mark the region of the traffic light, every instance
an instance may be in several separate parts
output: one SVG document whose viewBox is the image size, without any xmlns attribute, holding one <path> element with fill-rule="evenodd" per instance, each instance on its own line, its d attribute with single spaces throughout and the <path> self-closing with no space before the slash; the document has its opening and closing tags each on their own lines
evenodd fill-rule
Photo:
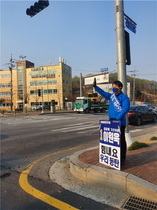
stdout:
<svg viewBox="0 0 157 210">
<path fill-rule="evenodd" d="M 131 60 L 130 49 L 130 41 L 129 34 L 126 30 L 125 33 L 125 43 L 126 57 L 126 65 L 130 65 L 131 64 Z"/>
<path fill-rule="evenodd" d="M 38 96 L 41 96 L 41 89 L 38 89 Z"/>
<path fill-rule="evenodd" d="M 34 3 L 34 6 L 32 6 L 29 8 L 27 8 L 26 13 L 28 15 L 31 17 L 32 17 L 44 9 L 48 6 L 49 6 L 49 0 L 39 0 L 39 1 Z"/>
</svg>

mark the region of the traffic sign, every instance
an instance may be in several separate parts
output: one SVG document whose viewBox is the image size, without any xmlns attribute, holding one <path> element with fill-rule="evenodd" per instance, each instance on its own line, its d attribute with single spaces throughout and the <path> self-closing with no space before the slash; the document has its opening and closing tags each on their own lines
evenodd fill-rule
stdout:
<svg viewBox="0 0 157 210">
<path fill-rule="evenodd" d="M 108 71 L 108 68 L 101 68 L 100 70 L 101 72 Z"/>
<path fill-rule="evenodd" d="M 127 28 L 133 32 L 134 33 L 136 33 L 136 25 L 127 19 L 126 18 L 126 23 L 125 23 Z"/>
</svg>

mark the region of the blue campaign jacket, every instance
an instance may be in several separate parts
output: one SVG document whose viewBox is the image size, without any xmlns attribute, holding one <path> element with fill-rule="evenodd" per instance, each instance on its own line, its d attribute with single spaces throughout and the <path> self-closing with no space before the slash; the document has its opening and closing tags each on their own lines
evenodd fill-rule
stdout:
<svg viewBox="0 0 157 210">
<path fill-rule="evenodd" d="M 96 85 L 95 89 L 98 93 L 110 101 L 109 109 L 108 113 L 109 115 L 109 119 L 114 118 L 115 118 L 120 121 L 121 121 L 121 125 L 126 125 L 126 123 L 125 114 L 129 111 L 130 105 L 130 101 L 127 95 L 125 95 L 122 91 L 120 94 L 116 95 L 117 98 L 120 103 L 120 104 L 122 108 L 123 109 L 119 112 L 117 112 L 115 108 L 111 99 L 110 99 L 112 94 L 104 91 L 100 88 L 97 86 Z"/>
</svg>

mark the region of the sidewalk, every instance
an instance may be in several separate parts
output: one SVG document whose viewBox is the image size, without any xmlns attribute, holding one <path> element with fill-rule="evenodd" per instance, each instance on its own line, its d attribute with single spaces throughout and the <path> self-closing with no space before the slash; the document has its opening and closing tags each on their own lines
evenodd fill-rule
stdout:
<svg viewBox="0 0 157 210">
<path fill-rule="evenodd" d="M 17 112 L 15 116 L 14 112 L 10 113 L 5 112 L 4 115 L 4 116 L 0 113 L 0 117 L 12 117 L 25 116 L 41 115 L 48 114 L 55 114 L 53 113 L 49 111 L 44 111 L 44 113 L 41 113 L 41 111 L 28 111 L 27 113 L 21 112 Z M 74 113 L 74 111 L 72 110 L 56 110 L 56 112 L 54 113 Z"/>
<path fill-rule="evenodd" d="M 153 143 L 155 144 L 149 144 L 149 147 L 138 149 L 131 151 L 127 151 L 127 156 L 125 164 L 122 166 L 122 170 L 121 171 L 132 174 L 138 177 L 156 185 L 157 185 L 157 143 Z M 103 164 L 99 163 L 99 149 L 97 148 L 82 153 L 82 154 L 79 155 L 79 160 L 87 164 L 89 164 L 106 168 L 110 168 Z"/>
<path fill-rule="evenodd" d="M 39 112 L 35 112 L 37 111 L 33 112 L 26 112 L 28 113 L 21 112 L 17 112 L 15 115 L 14 112 L 10 113 L 5 112 L 3 115 L 0 113 L 0 117 L 14 117 L 23 116 L 27 116 L 38 115 L 41 113 Z"/>
<path fill-rule="evenodd" d="M 73 175 L 85 181 L 89 182 L 93 182 L 100 183 L 104 185 L 112 187 L 127 193 L 127 194 L 151 201 L 157 202 L 157 140 L 156 140 L 149 144 L 149 147 L 142 148 L 131 151 L 127 151 L 127 155 L 125 163 L 122 167 L 121 171 L 116 170 L 109 167 L 103 164 L 99 163 L 99 147 L 89 148 L 90 149 L 80 151 L 74 154 L 70 158 L 70 170 Z"/>
</svg>

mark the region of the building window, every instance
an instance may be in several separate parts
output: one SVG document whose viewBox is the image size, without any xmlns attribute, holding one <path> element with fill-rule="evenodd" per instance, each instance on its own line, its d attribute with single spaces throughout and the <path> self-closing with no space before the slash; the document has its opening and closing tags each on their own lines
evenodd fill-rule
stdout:
<svg viewBox="0 0 157 210">
<path fill-rule="evenodd" d="M 18 95 L 22 95 L 23 94 L 23 90 L 18 90 Z"/>
<path fill-rule="evenodd" d="M 44 95 L 51 94 L 57 94 L 57 89 L 43 89 L 43 93 Z M 30 90 L 30 95 L 37 95 L 37 90 Z"/>
<path fill-rule="evenodd" d="M 11 92 L 9 91 L 5 91 L 7 92 L 0 92 L 0 96 L 10 96 L 11 94 Z"/>
<path fill-rule="evenodd" d="M 52 89 L 48 89 L 48 94 L 52 94 Z"/>
<path fill-rule="evenodd" d="M 55 80 L 51 80 L 47 79 L 48 80 L 42 80 L 34 81 L 30 81 L 30 86 L 36 86 L 49 85 L 56 85 L 57 84 L 57 80 L 53 79 Z"/>
<path fill-rule="evenodd" d="M 46 94 L 47 96 L 48 91 L 46 88 L 44 91 L 45 96 Z"/>
<path fill-rule="evenodd" d="M 57 94 L 57 89 L 53 89 L 53 93 L 56 94 Z"/>
<path fill-rule="evenodd" d="M 10 88 L 11 86 L 11 84 L 9 83 L 1 83 L 0 86 L 0 88 Z"/>
<path fill-rule="evenodd" d="M 30 95 L 37 95 L 37 90 L 30 90 Z"/>
<path fill-rule="evenodd" d="M 2 103 L 1 105 L 0 103 L 0 107 L 10 107 L 11 105 L 11 103 Z"/>
</svg>

